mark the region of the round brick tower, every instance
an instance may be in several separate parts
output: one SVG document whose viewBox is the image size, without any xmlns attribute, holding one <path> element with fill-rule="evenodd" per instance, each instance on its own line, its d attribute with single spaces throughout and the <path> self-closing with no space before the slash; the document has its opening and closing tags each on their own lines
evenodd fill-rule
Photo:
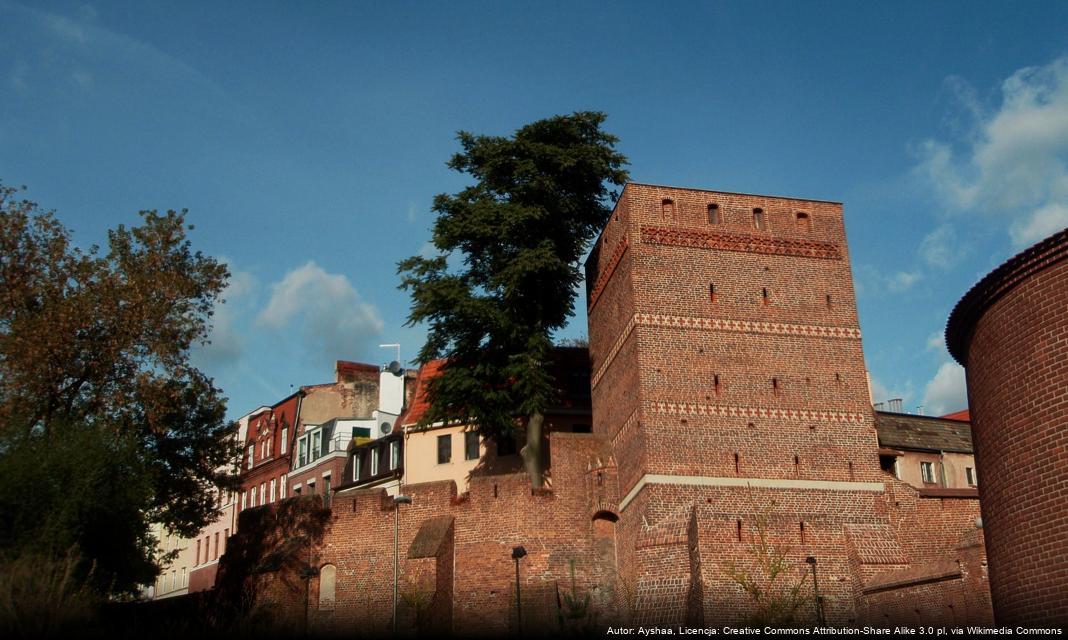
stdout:
<svg viewBox="0 0 1068 640">
<path fill-rule="evenodd" d="M 949 318 L 945 337 L 951 354 L 965 366 L 992 594 L 996 618 L 1001 624 L 1068 625 L 1068 228 L 1019 253 L 981 280 L 959 301 Z"/>
</svg>

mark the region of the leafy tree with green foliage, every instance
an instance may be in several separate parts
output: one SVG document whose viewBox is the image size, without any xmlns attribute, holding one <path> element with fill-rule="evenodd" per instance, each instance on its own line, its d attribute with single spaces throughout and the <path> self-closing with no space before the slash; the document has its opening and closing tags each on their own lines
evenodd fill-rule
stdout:
<svg viewBox="0 0 1068 640">
<path fill-rule="evenodd" d="M 85 579 L 101 594 L 134 593 L 139 584 L 151 583 L 158 572 L 156 546 L 149 534 L 150 523 L 161 522 L 169 531 L 189 537 L 216 516 L 215 491 L 237 488 L 236 476 L 217 472 L 235 463 L 238 453 L 232 441 L 233 425 L 225 420 L 225 400 L 209 378 L 190 364 L 190 348 L 206 341 L 213 307 L 230 276 L 224 265 L 191 249 L 182 212 L 141 211 L 141 225 L 109 230 L 106 252 L 95 246 L 84 250 L 72 245 L 70 234 L 51 212 L 17 196 L 18 191 L 0 183 L 0 562 L 26 556 L 79 558 L 72 584 Z"/>
<path fill-rule="evenodd" d="M 443 357 L 448 360 L 442 374 L 428 383 L 429 406 L 421 425 L 442 421 L 474 424 L 481 434 L 490 438 L 513 437 L 518 430 L 525 431 L 526 443 L 521 452 L 533 488 L 540 488 L 545 480 L 542 441 L 544 413 L 553 398 L 553 385 L 547 366 L 554 332 L 564 327 L 573 312 L 576 290 L 583 277 L 579 263 L 589 243 L 608 220 L 616 194 L 609 188 L 627 181 L 626 158 L 614 149 L 618 139 L 600 129 L 606 115 L 598 112 L 578 112 L 537 121 L 518 129 L 511 138 L 458 133 L 462 151 L 452 157 L 447 166 L 476 179 L 474 184 L 453 195 L 437 195 L 432 208 L 438 214 L 432 234 L 436 257 L 412 257 L 400 262 L 401 288 L 411 291 L 412 303 L 408 326 L 428 322 L 428 339 L 418 355 L 421 362 Z"/>
</svg>

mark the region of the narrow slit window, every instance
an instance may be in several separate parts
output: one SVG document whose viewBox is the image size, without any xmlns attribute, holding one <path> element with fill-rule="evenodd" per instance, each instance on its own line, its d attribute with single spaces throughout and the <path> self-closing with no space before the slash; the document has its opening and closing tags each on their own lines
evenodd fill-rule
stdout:
<svg viewBox="0 0 1068 640">
<path fill-rule="evenodd" d="M 716 302 L 716 291 L 714 283 L 709 283 L 709 290 L 710 302 Z"/>
<path fill-rule="evenodd" d="M 770 304 L 770 297 L 769 292 L 767 288 L 762 288 L 762 301 L 764 305 Z"/>
<path fill-rule="evenodd" d="M 795 455 L 794 458 L 794 470 L 795 476 L 799 476 L 800 474 L 800 461 L 799 456 Z"/>
<path fill-rule="evenodd" d="M 755 229 L 760 230 L 766 230 L 766 222 L 764 210 L 761 208 L 753 208 L 753 224 Z"/>
<path fill-rule="evenodd" d="M 742 540 L 742 520 L 738 519 L 736 522 L 736 540 L 741 543 Z"/>
<path fill-rule="evenodd" d="M 772 385 L 773 391 L 777 396 L 780 390 L 780 387 L 778 378 L 772 378 Z"/>
<path fill-rule="evenodd" d="M 734 469 L 736 474 L 740 474 L 740 457 L 738 453 L 734 453 Z"/>
<path fill-rule="evenodd" d="M 826 297 L 826 306 L 828 309 L 832 308 L 833 304 L 832 303 L 832 298 L 831 294 L 827 294 Z"/>
<path fill-rule="evenodd" d="M 718 204 L 713 203 L 708 205 L 707 209 L 708 219 L 708 223 L 713 225 L 717 225 L 721 223 L 720 210 Z"/>
<path fill-rule="evenodd" d="M 799 524 L 800 543 L 805 545 L 805 525 L 803 521 L 800 521 Z"/>
<path fill-rule="evenodd" d="M 714 390 L 717 396 L 721 391 L 720 377 L 719 374 L 714 374 Z"/>
<path fill-rule="evenodd" d="M 662 218 L 666 220 L 673 220 L 675 217 L 675 204 L 673 200 L 669 199 L 663 199 L 661 204 L 662 214 Z"/>
<path fill-rule="evenodd" d="M 798 229 L 803 233 L 808 233 L 811 228 L 811 220 L 809 214 L 804 212 L 798 212 L 796 215 L 796 221 Z"/>
</svg>

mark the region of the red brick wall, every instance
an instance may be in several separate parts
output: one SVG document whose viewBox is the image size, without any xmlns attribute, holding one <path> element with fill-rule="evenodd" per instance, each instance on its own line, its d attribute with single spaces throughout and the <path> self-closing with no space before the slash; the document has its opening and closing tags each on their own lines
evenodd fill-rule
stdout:
<svg viewBox="0 0 1068 640">
<path fill-rule="evenodd" d="M 1017 281 L 978 317 L 967 353 L 967 379 L 987 549 L 990 560 L 990 582 L 998 622 L 1068 625 L 1068 259 L 1063 259 Z M 1068 234 L 1061 234 L 1060 251 L 1068 244 Z"/>
</svg>

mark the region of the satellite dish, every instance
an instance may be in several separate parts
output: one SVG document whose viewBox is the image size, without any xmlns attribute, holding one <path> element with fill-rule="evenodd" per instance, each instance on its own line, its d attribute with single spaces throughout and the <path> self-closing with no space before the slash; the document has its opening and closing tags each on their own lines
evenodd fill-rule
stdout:
<svg viewBox="0 0 1068 640">
<path fill-rule="evenodd" d="M 392 425 L 388 422 L 383 422 L 380 427 L 382 435 L 388 435 L 392 430 Z"/>
<path fill-rule="evenodd" d="M 403 370 L 400 362 L 395 360 L 391 361 L 387 367 L 387 371 L 394 375 L 401 375 Z"/>
</svg>

